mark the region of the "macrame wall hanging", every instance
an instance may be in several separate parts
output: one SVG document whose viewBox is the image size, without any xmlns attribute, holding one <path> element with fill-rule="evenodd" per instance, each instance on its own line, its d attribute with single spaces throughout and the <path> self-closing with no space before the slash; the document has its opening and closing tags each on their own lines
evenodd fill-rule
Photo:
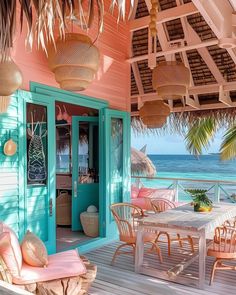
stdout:
<svg viewBox="0 0 236 295">
<path fill-rule="evenodd" d="M 46 162 L 43 143 L 43 139 L 47 134 L 47 130 L 43 132 L 42 129 L 42 123 L 38 122 L 34 125 L 33 119 L 33 115 L 31 114 L 32 121 L 31 126 L 31 130 L 29 127 L 28 132 L 29 136 L 31 137 L 28 150 L 28 180 L 31 182 L 42 182 L 46 180 L 47 176 Z"/>
</svg>

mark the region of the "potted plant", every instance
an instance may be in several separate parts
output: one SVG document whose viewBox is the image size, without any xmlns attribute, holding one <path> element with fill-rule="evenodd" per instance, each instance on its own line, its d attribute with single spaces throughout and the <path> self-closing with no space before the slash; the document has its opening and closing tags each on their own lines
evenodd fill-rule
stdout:
<svg viewBox="0 0 236 295">
<path fill-rule="evenodd" d="M 189 189 L 185 191 L 188 192 L 191 196 L 193 199 L 192 205 L 194 206 L 194 211 L 197 212 L 209 212 L 211 211 L 213 207 L 212 202 L 208 197 L 206 193 L 207 191 L 208 190 L 200 189 Z"/>
</svg>

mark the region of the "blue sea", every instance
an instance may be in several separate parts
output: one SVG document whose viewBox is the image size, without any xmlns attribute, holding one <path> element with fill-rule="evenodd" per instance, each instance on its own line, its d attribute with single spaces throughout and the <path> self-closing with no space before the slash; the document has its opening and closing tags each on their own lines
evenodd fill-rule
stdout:
<svg viewBox="0 0 236 295">
<path fill-rule="evenodd" d="M 215 154 L 213 155 L 203 155 L 198 158 L 191 155 L 148 155 L 157 169 L 157 178 L 171 178 L 178 179 L 183 178 L 188 180 L 178 181 L 179 199 L 182 200 L 190 200 L 191 198 L 186 194 L 185 189 L 190 188 L 200 188 L 209 190 L 209 194 L 212 198 L 216 197 L 217 192 L 223 201 L 230 200 L 230 195 L 236 194 L 236 160 L 230 161 L 221 161 L 219 155 Z M 160 179 L 152 180 L 142 179 L 143 184 L 148 187 L 168 187 L 172 185 L 175 180 L 164 180 Z M 217 180 L 220 184 L 220 188 L 213 183 L 207 182 L 209 180 Z M 224 181 L 233 181 L 235 184 L 220 183 Z M 189 179 L 201 180 L 202 181 L 193 182 Z"/>
</svg>

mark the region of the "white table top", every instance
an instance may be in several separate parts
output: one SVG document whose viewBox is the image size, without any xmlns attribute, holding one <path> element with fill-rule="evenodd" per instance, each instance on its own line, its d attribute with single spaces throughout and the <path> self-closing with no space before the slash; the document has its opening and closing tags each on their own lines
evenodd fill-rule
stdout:
<svg viewBox="0 0 236 295">
<path fill-rule="evenodd" d="M 199 231 L 205 228 L 205 232 L 212 232 L 216 227 L 221 225 L 227 220 L 231 218 L 236 216 L 236 204 L 226 203 L 215 203 L 211 212 L 202 213 L 194 212 L 193 207 L 189 204 L 185 205 L 163 212 L 155 214 L 150 214 L 140 219 L 139 224 L 142 225 L 164 227 L 176 228 L 183 229 L 187 229 L 193 231 Z"/>
</svg>

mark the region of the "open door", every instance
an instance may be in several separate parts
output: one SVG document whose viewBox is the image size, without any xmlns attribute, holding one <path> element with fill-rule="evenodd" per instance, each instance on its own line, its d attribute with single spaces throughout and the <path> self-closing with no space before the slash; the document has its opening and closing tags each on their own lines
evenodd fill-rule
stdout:
<svg viewBox="0 0 236 295">
<path fill-rule="evenodd" d="M 49 100 L 48 96 L 22 91 L 21 90 L 20 95 L 24 102 L 24 123 L 22 143 L 24 147 L 25 154 L 24 167 L 24 197 L 25 231 L 30 230 L 43 240 L 49 253 L 55 253 L 56 249 L 55 209 L 55 125 L 54 102 Z"/>
<path fill-rule="evenodd" d="M 72 119 L 72 184 L 73 187 L 72 192 L 72 231 L 78 231 L 82 230 L 80 219 L 80 214 L 87 210 L 87 206 L 94 205 L 99 209 L 99 155 L 100 139 L 99 130 L 98 117 L 81 116 L 73 116 Z"/>
<path fill-rule="evenodd" d="M 104 187 L 105 189 L 103 209 L 106 213 L 105 228 L 106 236 L 110 238 L 116 235 L 117 231 L 114 220 L 109 208 L 111 204 L 121 202 L 128 202 L 130 199 L 130 115 L 126 112 L 105 109 L 104 112 L 105 141 L 104 152 L 105 172 Z"/>
</svg>

